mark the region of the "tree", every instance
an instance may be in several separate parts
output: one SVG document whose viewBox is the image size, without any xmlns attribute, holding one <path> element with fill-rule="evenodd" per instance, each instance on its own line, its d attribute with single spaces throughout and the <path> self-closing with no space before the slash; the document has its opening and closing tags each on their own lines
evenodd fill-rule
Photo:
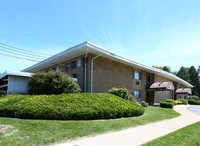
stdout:
<svg viewBox="0 0 200 146">
<path fill-rule="evenodd" d="M 163 66 L 163 70 L 168 72 L 171 73 L 171 68 L 168 66 Z"/>
<path fill-rule="evenodd" d="M 188 82 L 190 82 L 189 77 L 188 69 L 189 71 L 189 69 L 185 67 L 182 66 L 177 73 L 177 76 L 184 80 Z"/>
<path fill-rule="evenodd" d="M 193 94 L 199 96 L 200 96 L 200 82 L 198 70 L 195 70 L 197 69 L 193 66 L 192 65 L 189 69 L 188 74 L 189 72 L 189 76 L 190 82 L 194 87 L 192 89 Z"/>
<path fill-rule="evenodd" d="M 163 70 L 170 73 L 176 74 L 176 72 L 172 72 L 170 67 L 168 66 L 152 66 L 155 68 Z"/>
<path fill-rule="evenodd" d="M 36 73 L 32 75 L 32 76 L 29 80 L 29 94 L 37 94 L 35 95 L 48 94 L 46 95 L 54 94 L 71 93 L 78 93 L 80 92 L 80 88 L 78 84 L 74 81 L 73 80 L 70 76 L 61 72 L 57 72 L 53 71 L 51 72 L 46 73 L 40 72 Z"/>
</svg>

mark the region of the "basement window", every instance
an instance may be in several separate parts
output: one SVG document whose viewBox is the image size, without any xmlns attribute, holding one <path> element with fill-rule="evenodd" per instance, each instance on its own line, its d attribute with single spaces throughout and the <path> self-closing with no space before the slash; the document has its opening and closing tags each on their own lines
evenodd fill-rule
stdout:
<svg viewBox="0 0 200 146">
<path fill-rule="evenodd" d="M 81 67 L 81 59 L 76 60 L 71 62 L 71 67 L 72 69 Z"/>
</svg>

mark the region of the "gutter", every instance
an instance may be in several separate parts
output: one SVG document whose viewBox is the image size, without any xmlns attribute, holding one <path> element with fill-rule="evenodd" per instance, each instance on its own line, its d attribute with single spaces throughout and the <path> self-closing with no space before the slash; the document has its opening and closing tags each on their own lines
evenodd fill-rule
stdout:
<svg viewBox="0 0 200 146">
<path fill-rule="evenodd" d="M 103 55 L 103 53 L 101 53 L 101 54 L 93 58 L 92 57 L 91 64 L 91 93 L 93 93 L 93 60 Z"/>
<path fill-rule="evenodd" d="M 86 76 L 87 71 L 86 67 L 87 63 L 86 61 L 87 61 L 88 50 L 88 46 L 86 50 L 85 61 L 85 73 L 84 86 L 84 91 L 86 94 L 87 90 L 86 92 L 87 88 L 86 87 L 87 85 L 86 81 L 87 77 L 87 74 Z"/>
</svg>

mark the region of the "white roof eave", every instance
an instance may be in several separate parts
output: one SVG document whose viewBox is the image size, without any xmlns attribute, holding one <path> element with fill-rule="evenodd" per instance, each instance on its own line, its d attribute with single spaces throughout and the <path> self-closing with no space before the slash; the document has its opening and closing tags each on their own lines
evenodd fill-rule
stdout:
<svg viewBox="0 0 200 146">
<path fill-rule="evenodd" d="M 106 57 L 107 58 L 116 60 L 119 62 L 133 66 L 145 71 L 149 71 L 148 72 L 163 76 L 191 88 L 193 87 L 192 85 L 180 78 L 172 74 L 157 68 L 151 67 L 148 66 L 130 59 L 124 57 L 111 52 L 110 51 L 105 49 L 90 42 L 87 41 L 85 42 L 70 48 L 49 58 L 32 66 L 28 68 L 23 70 L 24 71 L 26 71 L 33 72 L 43 68 L 40 68 L 45 65 L 43 64 L 46 64 L 46 67 L 49 66 L 51 65 L 47 63 L 55 59 L 72 52 L 77 51 L 82 49 L 82 52 L 84 49 L 86 54 L 86 50 L 85 47 L 88 47 L 88 53 L 94 53 L 97 55 L 103 54 L 102 55 L 102 57 Z M 81 54 L 77 54 L 77 56 L 79 55 Z M 59 63 L 59 60 L 58 62 L 56 63 Z M 61 62 L 61 59 L 60 61 Z"/>
<path fill-rule="evenodd" d="M 0 79 L 4 78 L 6 76 L 16 76 L 27 77 L 31 77 L 32 73 L 25 72 L 11 71 L 7 71 L 3 72 L 0 76 Z"/>
</svg>

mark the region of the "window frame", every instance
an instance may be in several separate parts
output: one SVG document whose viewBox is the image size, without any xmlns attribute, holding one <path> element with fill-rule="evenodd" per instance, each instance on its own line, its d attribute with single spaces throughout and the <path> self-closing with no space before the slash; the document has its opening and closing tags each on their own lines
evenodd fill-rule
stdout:
<svg viewBox="0 0 200 146">
<path fill-rule="evenodd" d="M 133 90 L 133 94 L 134 98 L 139 99 L 141 99 L 141 90 Z M 137 94 L 137 97 L 135 97 L 135 92 L 139 92 Z"/>
<path fill-rule="evenodd" d="M 80 68 L 82 64 L 81 62 L 81 58 L 79 58 L 79 59 L 71 61 L 71 69 Z"/>
<path fill-rule="evenodd" d="M 139 71 L 133 70 L 133 79 L 140 80 L 142 79 L 142 73 Z"/>
</svg>

